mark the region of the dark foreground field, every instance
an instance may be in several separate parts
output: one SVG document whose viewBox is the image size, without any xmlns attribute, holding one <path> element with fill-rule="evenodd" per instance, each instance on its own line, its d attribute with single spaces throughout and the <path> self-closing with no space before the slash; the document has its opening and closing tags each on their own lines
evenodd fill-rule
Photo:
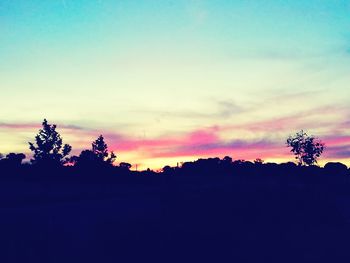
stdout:
<svg viewBox="0 0 350 263">
<path fill-rule="evenodd" d="M 167 177 L 163 176 L 139 177 L 122 177 L 105 180 L 87 180 L 57 179 L 53 180 L 33 179 L 10 179 L 2 180 L 0 186 L 0 262 L 43 262 L 47 263 L 82 262 L 260 262 L 350 262 L 350 185 L 338 176 L 335 180 L 332 176 L 316 177 L 295 177 L 281 179 L 277 176 L 244 176 L 217 176 L 209 177 L 191 176 Z"/>
</svg>

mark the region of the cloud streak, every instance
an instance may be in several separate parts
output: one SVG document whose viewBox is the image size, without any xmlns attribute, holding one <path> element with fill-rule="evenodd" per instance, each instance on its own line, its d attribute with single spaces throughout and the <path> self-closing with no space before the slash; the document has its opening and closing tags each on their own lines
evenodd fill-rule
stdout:
<svg viewBox="0 0 350 263">
<path fill-rule="evenodd" d="M 141 163 L 145 160 L 156 159 L 164 159 L 164 163 L 159 163 L 158 168 L 166 164 L 166 160 L 171 159 L 190 159 L 202 157 L 218 156 L 221 157 L 228 155 L 236 159 L 241 159 L 252 160 L 256 158 L 261 158 L 271 160 L 294 160 L 292 156 L 285 144 L 285 138 L 271 136 L 270 131 L 285 130 L 291 126 L 291 123 L 297 123 L 301 119 L 296 115 L 277 119 L 271 119 L 239 125 L 215 126 L 203 128 L 195 129 L 189 132 L 159 136 L 152 138 L 142 138 L 126 134 L 114 132 L 112 129 L 102 131 L 76 125 L 58 125 L 57 130 L 63 134 L 64 141 L 72 145 L 75 150 L 73 154 L 78 154 L 82 150 L 90 147 L 92 142 L 99 134 L 103 134 L 111 150 L 115 151 L 122 160 L 124 156 L 128 156 L 128 161 L 134 163 Z M 325 159 L 329 160 L 333 160 L 337 158 L 346 159 L 350 159 L 350 135 L 344 134 L 326 135 L 320 139 L 326 143 Z M 36 133 L 41 126 L 33 123 L 0 123 L 0 129 L 4 129 L 8 132 L 16 133 L 20 131 L 26 131 Z M 243 139 L 238 137 L 229 139 L 225 138 L 222 133 L 224 132 L 237 130 L 238 129 L 244 129 L 251 132 L 264 131 L 265 135 L 261 137 Z M 23 145 L 25 150 L 28 145 Z"/>
</svg>

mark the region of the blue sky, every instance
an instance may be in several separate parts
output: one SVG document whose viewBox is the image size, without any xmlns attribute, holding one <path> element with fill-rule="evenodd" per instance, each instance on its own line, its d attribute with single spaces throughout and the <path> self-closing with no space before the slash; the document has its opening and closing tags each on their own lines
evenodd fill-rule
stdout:
<svg viewBox="0 0 350 263">
<path fill-rule="evenodd" d="M 350 3 L 346 1 L 115 1 L 96 0 L 84 1 L 61 0 L 39 1 L 2 1 L 0 3 L 0 84 L 2 110 L 0 114 L 0 153 L 12 150 L 27 151 L 26 143 L 37 131 L 28 124 L 40 124 L 43 118 L 66 127 L 70 125 L 80 126 L 79 130 L 62 130 L 63 134 L 76 149 L 86 148 L 93 139 L 92 134 L 105 133 L 110 135 L 110 144 L 121 152 L 120 158 L 153 166 L 206 156 L 230 154 L 249 159 L 259 157 L 271 160 L 285 160 L 284 137 L 302 128 L 331 142 L 326 161 L 341 156 L 343 161 L 349 162 L 350 154 L 349 132 L 350 34 Z M 196 134 L 206 139 L 202 132 L 213 133 L 213 127 L 217 127 L 210 152 L 183 151 L 183 146 L 176 138 L 186 140 Z M 252 150 L 236 149 L 238 139 L 247 143 Z M 259 148 L 262 141 L 276 145 L 276 149 Z M 121 147 L 127 143 L 135 144 L 144 142 L 143 148 Z M 343 146 L 332 145 L 335 136 L 344 139 Z M 203 149 L 206 143 L 199 140 L 192 148 Z M 28 128 L 20 132 L 10 129 L 22 125 Z M 273 134 L 266 123 L 275 123 Z M 163 154 L 166 150 L 172 154 Z"/>
</svg>

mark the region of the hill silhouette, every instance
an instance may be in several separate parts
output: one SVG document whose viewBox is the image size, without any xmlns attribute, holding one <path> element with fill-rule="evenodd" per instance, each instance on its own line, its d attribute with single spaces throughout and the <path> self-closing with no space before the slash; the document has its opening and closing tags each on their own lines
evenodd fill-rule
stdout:
<svg viewBox="0 0 350 263">
<path fill-rule="evenodd" d="M 55 127 L 45 121 L 35 141 L 29 145 L 34 153 L 31 163 L 23 163 L 25 155 L 12 152 L 0 159 L 0 262 L 214 262 L 348 262 L 350 258 L 348 251 L 350 231 L 350 171 L 346 165 L 337 162 L 327 163 L 323 168 L 312 164 L 309 158 L 296 164 L 292 162 L 278 164 L 265 162 L 260 159 L 254 161 L 234 160 L 230 157 L 201 159 L 174 167 L 166 166 L 159 172 L 130 170 L 132 164 L 122 163 L 118 166 L 113 165 L 116 155 L 109 151 L 102 135 L 93 141 L 91 149 L 85 150 L 78 156 L 68 156 L 72 146 L 64 144 Z"/>
</svg>

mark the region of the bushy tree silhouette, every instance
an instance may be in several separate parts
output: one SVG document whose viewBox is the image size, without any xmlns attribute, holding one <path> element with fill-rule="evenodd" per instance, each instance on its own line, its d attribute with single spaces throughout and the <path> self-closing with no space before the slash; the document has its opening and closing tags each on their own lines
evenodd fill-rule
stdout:
<svg viewBox="0 0 350 263">
<path fill-rule="evenodd" d="M 132 166 L 130 163 L 122 162 L 119 164 L 119 167 L 125 170 L 130 170 L 130 169 Z"/>
<path fill-rule="evenodd" d="M 78 157 L 74 156 L 71 158 L 71 162 L 76 165 L 82 167 L 91 167 L 98 166 L 106 164 L 111 165 L 115 161 L 116 157 L 116 156 L 113 151 L 109 153 L 107 144 L 105 143 L 104 138 L 101 134 L 96 140 L 92 142 L 92 146 L 91 150 L 83 150 Z"/>
<path fill-rule="evenodd" d="M 22 153 L 9 153 L 4 160 L 10 165 L 13 166 L 19 166 L 23 163 L 21 162 L 27 157 Z"/>
<path fill-rule="evenodd" d="M 223 163 L 228 164 L 232 164 L 232 158 L 229 156 L 225 156 L 222 160 Z"/>
<path fill-rule="evenodd" d="M 258 165 L 262 165 L 264 162 L 265 161 L 260 158 L 256 158 L 254 161 L 254 164 Z"/>
<path fill-rule="evenodd" d="M 35 143 L 29 142 L 30 149 L 33 153 L 33 159 L 30 161 L 34 164 L 57 165 L 62 165 L 68 162 L 69 160 L 68 156 L 71 151 L 72 147 L 67 144 L 63 145 L 62 139 L 60 135 L 56 130 L 56 125 L 52 125 L 48 123 L 46 119 L 43 120 L 42 126 L 35 138 Z"/>
<path fill-rule="evenodd" d="M 97 160 L 97 158 L 95 154 L 90 150 L 83 150 L 80 154 L 79 156 L 72 156 L 70 160 L 70 161 L 73 165 L 84 166 L 82 167 L 92 166 L 96 164 Z"/>
<path fill-rule="evenodd" d="M 291 152 L 294 153 L 295 157 L 298 161 L 298 165 L 312 165 L 317 163 L 317 159 L 322 155 L 325 146 L 323 142 L 313 136 L 309 136 L 305 131 L 301 130 L 301 131 L 296 133 L 294 136 L 290 136 L 287 140 L 287 146 L 291 148 Z"/>
</svg>

